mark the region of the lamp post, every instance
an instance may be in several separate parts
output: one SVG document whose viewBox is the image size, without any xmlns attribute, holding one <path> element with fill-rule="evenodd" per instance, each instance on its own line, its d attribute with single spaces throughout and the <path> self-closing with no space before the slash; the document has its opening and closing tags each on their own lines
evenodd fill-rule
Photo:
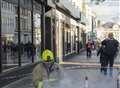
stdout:
<svg viewBox="0 0 120 88">
<path fill-rule="evenodd" d="M 94 25 L 94 17 L 92 15 L 92 25 L 91 36 L 93 42 L 93 37 Z"/>
</svg>

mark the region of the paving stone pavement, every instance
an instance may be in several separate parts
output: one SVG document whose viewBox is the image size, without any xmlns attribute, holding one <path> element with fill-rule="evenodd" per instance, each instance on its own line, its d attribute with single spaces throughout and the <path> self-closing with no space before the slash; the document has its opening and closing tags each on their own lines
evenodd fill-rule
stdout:
<svg viewBox="0 0 120 88">
<path fill-rule="evenodd" d="M 86 52 L 85 51 L 80 53 L 79 55 L 74 56 L 70 58 L 67 58 L 63 61 L 72 62 L 79 62 L 83 63 L 81 62 L 86 63 L 86 62 L 89 63 L 99 63 L 99 56 L 97 56 L 97 52 L 98 51 L 94 50 L 93 49 L 91 58 L 87 58 L 86 56 Z M 120 64 L 120 58 L 119 60 L 120 56 L 120 52 L 119 52 L 117 57 L 115 59 L 115 63 Z"/>
<path fill-rule="evenodd" d="M 87 75 L 88 79 L 88 87 L 86 88 L 117 88 L 117 72 L 115 69 L 112 77 L 108 75 L 106 77 L 104 74 L 100 73 L 99 69 L 81 69 L 65 70 L 64 68 L 64 76 L 62 80 L 61 80 L 57 83 L 55 82 L 54 84 L 53 82 L 51 87 L 50 85 L 52 84 L 50 82 L 46 83 L 47 86 L 50 86 L 48 87 L 44 87 L 47 88 L 85 88 L 85 78 Z M 8 85 L 2 88 L 35 88 L 33 87 L 32 78 L 30 74 L 29 76 L 15 82 Z"/>
</svg>

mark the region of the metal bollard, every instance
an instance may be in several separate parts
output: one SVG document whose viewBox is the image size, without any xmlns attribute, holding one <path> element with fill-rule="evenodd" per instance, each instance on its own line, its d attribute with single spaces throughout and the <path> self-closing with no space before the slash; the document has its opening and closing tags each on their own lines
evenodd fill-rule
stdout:
<svg viewBox="0 0 120 88">
<path fill-rule="evenodd" d="M 118 71 L 117 78 L 117 88 L 120 88 L 120 69 L 118 67 L 117 70 Z"/>
<path fill-rule="evenodd" d="M 117 88 L 119 88 L 119 79 L 117 77 Z"/>
<path fill-rule="evenodd" d="M 86 75 L 85 80 L 85 87 L 83 88 L 88 88 L 88 77 Z"/>
<path fill-rule="evenodd" d="M 59 63 L 59 57 L 56 57 L 55 62 L 58 63 Z"/>
</svg>

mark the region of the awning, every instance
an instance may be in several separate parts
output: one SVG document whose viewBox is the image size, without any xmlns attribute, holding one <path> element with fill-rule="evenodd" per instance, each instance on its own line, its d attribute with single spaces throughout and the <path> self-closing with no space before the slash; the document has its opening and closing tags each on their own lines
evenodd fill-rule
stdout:
<svg viewBox="0 0 120 88">
<path fill-rule="evenodd" d="M 55 8 L 55 0 L 47 0 L 47 5 L 53 8 Z"/>
<path fill-rule="evenodd" d="M 62 11 L 62 12 L 67 14 L 70 15 L 71 15 L 71 12 L 63 5 L 59 3 L 56 3 L 56 7 L 57 9 Z"/>
<path fill-rule="evenodd" d="M 74 16 L 72 14 L 65 6 L 59 3 L 56 3 L 56 8 L 63 13 L 64 13 L 72 18 L 77 21 L 80 21 L 80 18 L 77 18 Z"/>
</svg>

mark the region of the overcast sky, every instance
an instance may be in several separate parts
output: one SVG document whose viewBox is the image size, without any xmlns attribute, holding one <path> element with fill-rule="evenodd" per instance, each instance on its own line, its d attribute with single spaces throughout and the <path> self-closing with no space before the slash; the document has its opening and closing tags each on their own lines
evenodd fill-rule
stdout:
<svg viewBox="0 0 120 88">
<path fill-rule="evenodd" d="M 98 20 L 99 19 L 100 19 L 105 22 L 113 21 L 114 22 L 120 22 L 120 0 L 107 0 L 103 3 L 102 3 L 99 5 L 92 5 L 94 4 L 90 3 L 90 0 L 87 0 L 89 1 L 85 4 L 89 4 L 89 5 L 92 9 L 92 10 L 96 12 Z M 77 3 L 75 4 L 79 6 L 81 2 L 81 0 L 71 0 Z"/>
<path fill-rule="evenodd" d="M 91 4 L 89 5 L 93 10 L 94 11 L 95 11 L 99 19 L 100 19 L 106 22 L 111 21 L 115 22 L 119 22 L 120 20 L 120 0 L 106 0 L 105 2 L 100 4 L 101 5 L 95 5 Z"/>
</svg>

